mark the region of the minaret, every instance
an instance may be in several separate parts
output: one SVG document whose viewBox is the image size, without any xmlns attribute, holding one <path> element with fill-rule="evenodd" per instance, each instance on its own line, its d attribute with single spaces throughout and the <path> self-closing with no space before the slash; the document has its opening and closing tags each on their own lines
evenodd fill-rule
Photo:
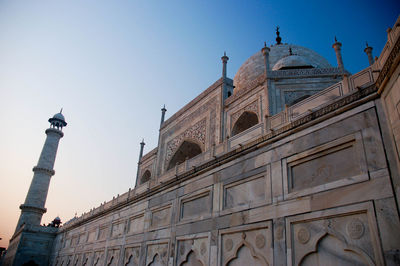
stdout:
<svg viewBox="0 0 400 266">
<path fill-rule="evenodd" d="M 335 35 L 335 43 L 331 46 L 334 48 L 336 55 L 338 66 L 338 68 L 342 70 L 343 73 L 344 71 L 344 67 L 341 52 L 341 47 L 342 45 L 339 41 L 338 43 L 337 39 Z"/>
<path fill-rule="evenodd" d="M 374 64 L 374 60 L 372 54 L 372 52 L 373 48 L 369 46 L 367 42 L 366 43 L 366 49 L 365 47 L 364 51 L 367 55 L 368 56 L 369 64 L 370 65 Z"/>
<path fill-rule="evenodd" d="M 273 97 L 272 92 L 273 94 L 272 88 L 270 84 L 270 80 L 268 79 L 269 63 L 269 56 L 270 48 L 267 47 L 266 42 L 264 42 L 264 46 L 261 50 L 262 53 L 264 58 L 265 73 L 266 81 L 265 92 L 267 96 L 268 100 L 268 113 L 269 115 L 273 114 L 274 107 L 274 103 L 272 100 Z M 279 39 L 279 27 L 277 27 L 277 32 Z M 277 37 L 277 41 L 278 43 L 278 39 Z"/>
<path fill-rule="evenodd" d="M 266 42 L 264 42 L 264 46 L 261 50 L 262 53 L 264 58 L 265 73 L 267 77 L 267 73 L 269 69 L 269 57 L 270 47 L 269 49 L 266 45 Z"/>
<path fill-rule="evenodd" d="M 140 166 L 141 162 L 140 162 L 143 155 L 143 150 L 145 145 L 144 140 L 143 138 L 142 141 L 140 144 L 141 145 L 140 150 L 139 156 L 137 169 L 137 173 L 135 187 L 139 185 L 138 180 L 139 182 L 139 174 Z"/>
<path fill-rule="evenodd" d="M 161 127 L 164 122 L 165 118 L 165 114 L 167 110 L 165 107 L 165 103 L 163 107 L 161 110 L 162 114 L 161 116 L 160 129 Z"/>
<path fill-rule="evenodd" d="M 227 75 L 227 63 L 229 59 L 229 58 L 230 57 L 226 56 L 226 52 L 224 52 L 224 54 L 221 58 L 223 64 L 222 75 L 223 79 L 226 79 Z"/>
<path fill-rule="evenodd" d="M 17 232 L 24 224 L 29 225 L 34 225 L 39 226 L 43 215 L 46 211 L 45 204 L 48 192 L 50 180 L 55 173 L 53 168 L 54 166 L 59 141 L 63 136 L 62 128 L 67 125 L 61 111 L 48 120 L 50 123 L 50 127 L 45 132 L 47 136 L 37 164 L 33 169 L 34 175 L 27 195 L 24 204 L 20 204 L 21 214 L 16 229 Z"/>
</svg>

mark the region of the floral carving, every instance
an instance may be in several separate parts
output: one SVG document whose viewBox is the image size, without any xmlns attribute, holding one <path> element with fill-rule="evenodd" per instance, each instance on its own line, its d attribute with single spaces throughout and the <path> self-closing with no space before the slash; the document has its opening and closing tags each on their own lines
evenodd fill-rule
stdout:
<svg viewBox="0 0 400 266">
<path fill-rule="evenodd" d="M 201 144 L 204 148 L 206 136 L 206 118 L 204 118 L 204 119 L 198 122 L 173 139 L 171 140 L 167 143 L 166 158 L 165 162 L 167 163 L 168 162 L 184 140 L 187 139 L 196 140 L 197 144 Z"/>
</svg>

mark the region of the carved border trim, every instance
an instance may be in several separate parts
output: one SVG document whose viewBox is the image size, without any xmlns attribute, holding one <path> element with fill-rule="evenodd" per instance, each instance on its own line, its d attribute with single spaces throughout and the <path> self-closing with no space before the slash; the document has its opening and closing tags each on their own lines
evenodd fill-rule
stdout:
<svg viewBox="0 0 400 266">
<path fill-rule="evenodd" d="M 380 73 L 376 81 L 376 85 L 380 90 L 380 86 L 384 83 L 383 82 L 392 71 L 392 67 L 400 53 L 400 38 L 398 38 L 395 44 L 386 61 L 383 67 L 382 68 Z"/>
</svg>

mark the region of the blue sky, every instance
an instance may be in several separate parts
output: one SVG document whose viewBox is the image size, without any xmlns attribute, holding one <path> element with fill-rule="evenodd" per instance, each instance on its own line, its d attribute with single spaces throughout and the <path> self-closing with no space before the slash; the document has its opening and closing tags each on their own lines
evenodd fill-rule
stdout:
<svg viewBox="0 0 400 266">
<path fill-rule="evenodd" d="M 262 48 L 264 41 L 269 45 L 275 43 L 275 26 L 280 25 L 282 41 L 311 48 L 326 58 L 332 65 L 337 66 L 332 46 L 335 35 L 341 43 L 345 68 L 354 74 L 369 65 L 364 50 L 366 40 L 374 48 L 373 55 L 378 57 L 387 39 L 386 29 L 394 24 L 400 10 L 399 1 L 137 1 L 0 1 L 0 123 L 1 127 L 0 150 L 0 179 L 2 191 L 0 195 L 0 238 L 0 246 L 6 246 L 16 224 L 19 214 L 18 206 L 24 201 L 32 176 L 32 168 L 36 163 L 45 139 L 44 131 L 48 126 L 47 119 L 63 107 L 68 124 L 64 131 L 66 135 L 61 141 L 55 167 L 56 173 L 51 182 L 47 203 L 48 212 L 42 220 L 47 223 L 57 215 L 64 221 L 91 208 L 127 190 L 134 185 L 140 140 L 145 137 L 145 152 L 155 147 L 157 142 L 161 106 L 166 103 L 167 118 L 203 91 L 221 76 L 221 57 L 225 50 L 230 58 L 228 65 L 228 76 L 232 78 L 242 63 Z"/>
</svg>

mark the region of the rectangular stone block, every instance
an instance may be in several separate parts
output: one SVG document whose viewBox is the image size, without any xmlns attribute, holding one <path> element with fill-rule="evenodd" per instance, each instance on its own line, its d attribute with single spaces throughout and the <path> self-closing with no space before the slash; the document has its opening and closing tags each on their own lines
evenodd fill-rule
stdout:
<svg viewBox="0 0 400 266">
<path fill-rule="evenodd" d="M 192 196 L 184 198 L 180 201 L 180 220 L 188 219 L 201 216 L 208 214 L 211 214 L 212 206 L 212 192 L 211 190 L 207 190 L 201 193 L 198 193 Z"/>
</svg>

